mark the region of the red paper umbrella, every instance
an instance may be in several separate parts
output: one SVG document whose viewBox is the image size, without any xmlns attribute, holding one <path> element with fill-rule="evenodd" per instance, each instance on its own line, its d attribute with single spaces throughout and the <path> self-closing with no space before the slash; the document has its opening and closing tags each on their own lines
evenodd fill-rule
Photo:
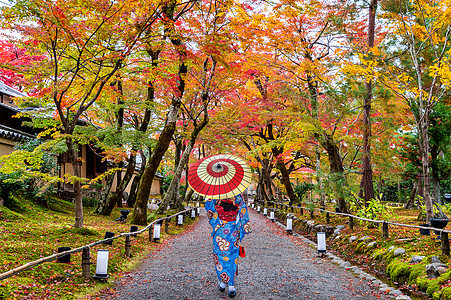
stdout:
<svg viewBox="0 0 451 300">
<path fill-rule="evenodd" d="M 211 199 L 223 199 L 238 195 L 242 193 L 247 188 L 251 181 L 251 172 L 249 166 L 240 158 L 230 155 L 221 154 L 219 155 L 213 155 L 202 159 L 191 165 L 188 172 L 188 182 L 191 188 L 197 193 Z"/>
</svg>

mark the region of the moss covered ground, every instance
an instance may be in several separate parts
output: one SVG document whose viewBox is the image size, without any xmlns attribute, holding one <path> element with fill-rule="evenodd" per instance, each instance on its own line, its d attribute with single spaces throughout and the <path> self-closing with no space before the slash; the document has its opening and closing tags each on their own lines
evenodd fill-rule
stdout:
<svg viewBox="0 0 451 300">
<path fill-rule="evenodd" d="M 124 223 L 115 221 L 120 215 L 119 209 L 132 209 L 128 208 L 115 208 L 110 216 L 101 216 L 93 214 L 89 208 L 84 211 L 84 228 L 76 229 L 72 226 L 74 221 L 73 206 L 70 202 L 56 199 L 49 201 L 49 209 L 22 199 L 17 199 L 16 212 L 0 205 L 0 242 L 2 250 L 0 254 L 0 274 L 33 261 L 57 253 L 58 247 L 67 247 L 76 248 L 103 239 L 106 231 L 113 232 L 117 234 L 131 231 L 129 221 Z M 108 283 L 103 283 L 82 277 L 81 260 L 81 252 L 72 254 L 70 263 L 59 263 L 55 261 L 44 263 L 33 268 L 0 281 L 0 299 L 80 299 L 89 298 L 99 290 L 107 288 L 121 274 L 132 269 L 140 259 L 155 248 L 157 244 L 149 242 L 148 232 L 132 238 L 131 245 L 132 258 L 126 258 L 125 253 L 125 238 L 115 239 L 112 245 L 99 245 L 91 248 L 91 275 L 95 274 L 96 263 L 96 254 L 98 249 L 109 249 L 109 255 L 108 272 L 110 276 Z M 188 217 L 187 225 L 182 227 L 176 226 L 172 219 L 168 236 L 162 231 L 162 241 L 186 229 L 193 221 Z M 151 215 L 154 220 L 159 216 Z"/>
<path fill-rule="evenodd" d="M 451 299 L 451 257 L 442 255 L 441 244 L 432 231 L 430 236 L 420 234 L 417 228 L 398 227 L 393 225 L 389 225 L 389 239 L 384 238 L 382 232 L 382 226 L 375 226 L 363 221 L 354 220 L 354 227 L 352 231 L 349 227 L 349 218 L 331 214 L 327 223 L 326 214 L 315 210 L 313 221 L 317 224 L 334 226 L 341 225 L 347 226 L 340 233 L 338 238 L 332 238 L 332 234 L 328 236 L 327 248 L 335 254 L 359 266 L 367 272 L 386 279 L 405 292 L 422 299 Z M 418 226 L 421 222 L 417 220 L 420 211 L 413 209 L 393 208 L 391 215 L 387 221 Z M 311 219 L 310 213 L 305 210 L 302 216 L 297 208 L 294 212 L 297 219 L 293 222 L 294 230 L 314 240 L 316 239 L 315 233 L 308 230 L 305 221 Z M 433 256 L 439 257 L 441 262 L 449 266 L 449 270 L 436 279 L 428 279 L 426 273 L 426 265 L 430 263 Z M 292 213 L 291 209 L 278 212 L 277 217 L 282 223 L 286 218 L 287 213 Z M 413 255 L 426 256 L 421 263 L 411 264 L 410 260 Z M 394 257 L 395 248 L 402 248 L 407 252 L 403 256 Z M 367 246 L 370 241 L 376 241 L 376 246 L 372 248 Z M 368 243 L 358 239 L 369 236 Z M 349 242 L 352 236 L 358 237 L 355 241 Z M 327 211 L 334 211 L 333 207 L 329 207 Z M 450 223 L 445 229 L 451 229 Z M 393 245 L 394 249 L 388 251 Z"/>
</svg>

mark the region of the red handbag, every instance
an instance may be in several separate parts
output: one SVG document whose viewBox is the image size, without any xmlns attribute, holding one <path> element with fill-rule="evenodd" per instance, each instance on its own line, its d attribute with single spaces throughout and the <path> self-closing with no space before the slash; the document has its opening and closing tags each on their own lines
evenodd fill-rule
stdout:
<svg viewBox="0 0 451 300">
<path fill-rule="evenodd" d="M 239 256 L 243 258 L 246 256 L 245 251 L 245 250 L 244 246 L 241 246 L 240 244 L 239 249 Z"/>
</svg>

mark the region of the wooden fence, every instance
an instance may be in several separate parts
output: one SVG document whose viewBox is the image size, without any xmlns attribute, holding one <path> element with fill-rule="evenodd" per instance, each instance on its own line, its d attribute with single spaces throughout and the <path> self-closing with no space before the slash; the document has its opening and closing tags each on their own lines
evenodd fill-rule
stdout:
<svg viewBox="0 0 451 300">
<path fill-rule="evenodd" d="M 6 272 L 0 274 L 0 280 L 2 280 L 32 268 L 43 263 L 55 260 L 63 256 L 79 252 L 82 252 L 82 273 L 84 278 L 90 278 L 90 267 L 91 263 L 90 259 L 90 249 L 95 246 L 101 244 L 123 237 L 125 237 L 125 253 L 126 257 L 131 257 L 130 248 L 131 250 L 131 236 L 141 234 L 147 231 L 149 232 L 149 240 L 152 240 L 153 236 L 153 228 L 156 223 L 161 224 L 164 220 L 165 226 L 165 232 L 168 233 L 169 223 L 170 219 L 189 212 L 197 208 L 190 207 L 173 215 L 158 219 L 149 224 L 145 227 L 138 231 L 122 233 L 116 236 L 111 237 L 96 241 L 96 242 L 73 249 L 58 253 L 30 262 Z"/>
<path fill-rule="evenodd" d="M 389 225 L 394 226 L 412 228 L 428 230 L 433 230 L 440 233 L 441 246 L 442 254 L 449 256 L 450 254 L 450 249 L 449 236 L 450 230 L 441 229 L 433 227 L 429 227 L 413 225 L 405 224 L 382 220 L 375 220 L 361 217 L 350 214 L 345 213 L 335 212 L 328 211 L 322 208 L 315 208 L 313 209 L 301 206 L 294 206 L 285 204 L 277 203 L 271 203 L 272 208 L 275 210 L 296 212 L 296 210 L 299 210 L 300 215 L 303 215 L 305 209 L 310 212 L 310 216 L 313 220 L 313 211 L 318 211 L 326 214 L 326 223 L 330 223 L 330 216 L 331 214 L 343 216 L 348 218 L 349 222 L 349 227 L 352 231 L 354 228 L 354 219 L 360 220 L 373 223 L 382 224 L 382 228 L 383 238 L 388 239 L 389 237 Z"/>
</svg>

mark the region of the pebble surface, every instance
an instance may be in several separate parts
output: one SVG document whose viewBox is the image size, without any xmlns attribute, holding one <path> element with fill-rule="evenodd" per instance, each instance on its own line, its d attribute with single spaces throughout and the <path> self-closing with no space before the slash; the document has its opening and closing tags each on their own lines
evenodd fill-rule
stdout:
<svg viewBox="0 0 451 300">
<path fill-rule="evenodd" d="M 389 295 L 372 281 L 357 275 L 331 262 L 330 258 L 320 257 L 309 241 L 297 235 L 287 235 L 285 230 L 267 218 L 250 209 L 250 216 L 253 232 L 243 239 L 247 257 L 240 259 L 237 276 L 235 282 L 238 293 L 234 299 L 328 299 L 348 300 L 357 299 L 394 299 L 393 295 Z M 98 297 L 103 299 L 228 299 L 227 292 L 219 293 L 212 254 L 211 228 L 203 210 L 200 220 L 184 233 L 169 239 L 148 256 L 137 269 L 132 272 L 123 274 L 109 293 Z"/>
</svg>

